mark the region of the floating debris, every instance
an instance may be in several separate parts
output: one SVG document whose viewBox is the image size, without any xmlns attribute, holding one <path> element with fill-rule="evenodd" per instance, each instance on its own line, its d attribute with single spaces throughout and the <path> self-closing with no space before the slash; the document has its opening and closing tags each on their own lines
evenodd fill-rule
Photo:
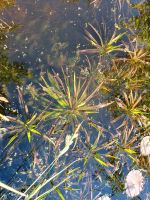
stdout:
<svg viewBox="0 0 150 200">
<path fill-rule="evenodd" d="M 133 170 L 129 172 L 126 178 L 125 185 L 126 192 L 127 196 L 131 197 L 132 198 L 138 196 L 143 189 L 144 183 L 144 178 L 142 174 L 139 170 Z"/>
<path fill-rule="evenodd" d="M 142 139 L 140 147 L 141 155 L 146 156 L 150 155 L 150 136 L 146 136 Z"/>
</svg>

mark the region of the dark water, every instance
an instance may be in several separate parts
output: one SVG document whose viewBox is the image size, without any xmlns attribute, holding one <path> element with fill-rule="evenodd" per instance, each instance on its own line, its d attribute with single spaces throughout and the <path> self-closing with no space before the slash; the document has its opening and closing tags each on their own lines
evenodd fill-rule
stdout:
<svg viewBox="0 0 150 200">
<path fill-rule="evenodd" d="M 79 55 L 76 53 L 78 49 L 83 49 L 88 47 L 88 43 L 84 37 L 84 29 L 90 23 L 95 26 L 102 32 L 103 38 L 111 36 L 114 30 L 115 25 L 117 25 L 121 19 L 127 21 L 130 17 L 138 14 L 137 10 L 129 8 L 127 1 L 114 0 L 110 1 L 104 0 L 96 7 L 84 0 L 79 1 L 59 0 L 17 0 L 15 4 L 1 10 L 0 18 L 9 24 L 11 23 L 16 27 L 10 31 L 7 30 L 3 33 L 5 36 L 0 44 L 1 51 L 5 56 L 0 58 L 8 65 L 8 69 L 0 69 L 0 80 L 1 84 L 0 91 L 7 95 L 11 105 L 2 110 L 5 114 L 15 116 L 17 112 L 23 120 L 25 114 L 18 100 L 18 92 L 17 87 L 18 85 L 24 89 L 24 96 L 29 108 L 29 113 L 39 113 L 42 107 L 34 95 L 37 91 L 42 97 L 41 90 L 39 88 L 40 75 L 53 70 L 60 73 L 60 67 L 64 65 L 64 69 L 71 70 L 73 69 L 80 70 L 86 67 L 84 54 L 79 61 Z M 1 132 L 0 149 L 0 180 L 20 190 L 25 191 L 28 187 L 52 161 L 55 155 L 50 144 L 43 141 L 39 138 L 34 138 L 32 143 L 28 143 L 27 138 L 23 137 L 17 148 L 5 148 L 8 141 L 8 135 Z M 103 167 L 100 167 L 91 159 L 85 171 L 85 176 L 79 184 L 76 179 L 70 180 L 69 186 L 76 189 L 73 191 L 60 189 L 67 200 L 72 199 L 79 199 L 96 200 L 100 196 L 107 194 L 114 200 L 127 199 L 121 184 L 124 180 L 128 170 L 128 166 L 124 166 L 124 168 L 117 171 L 115 175 L 116 182 L 110 179 Z M 105 128 L 109 128 L 115 131 L 115 127 L 110 124 L 110 114 L 104 109 L 99 113 L 98 117 Z M 66 165 L 64 164 L 72 161 L 79 155 L 71 154 L 69 151 L 62 160 L 54 167 L 57 172 Z M 146 177 L 144 189 L 140 196 L 142 200 L 150 198 L 146 195 L 150 194 L 150 185 L 147 177 Z M 4 190 L 1 190 L 0 199 L 17 199 L 15 195 L 9 194 Z M 54 192 L 44 199 L 60 199 L 56 192 Z M 36 153 L 38 157 L 38 163 L 33 169 L 32 163 Z M 79 165 L 75 163 L 75 167 L 79 166 L 84 169 L 82 161 Z M 49 174 L 51 176 L 54 172 L 53 168 Z M 91 127 L 88 131 L 95 132 Z M 46 126 L 42 131 L 48 131 Z M 56 182 L 61 181 L 61 176 Z M 4 123 L 7 128 L 7 123 Z M 132 161 L 128 160 L 129 164 Z M 2 128 L 4 125 L 0 124 Z"/>
</svg>

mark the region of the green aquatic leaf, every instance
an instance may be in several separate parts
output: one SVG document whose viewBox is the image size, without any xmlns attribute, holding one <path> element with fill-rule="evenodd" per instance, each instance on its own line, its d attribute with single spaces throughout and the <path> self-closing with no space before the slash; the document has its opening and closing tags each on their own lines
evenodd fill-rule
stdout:
<svg viewBox="0 0 150 200">
<path fill-rule="evenodd" d="M 61 200 L 65 200 L 65 198 L 60 190 L 61 189 L 56 188 L 55 190 L 58 194 Z"/>
<path fill-rule="evenodd" d="M 105 154 L 106 157 L 119 160 L 119 158 L 118 157 L 107 154 L 106 156 Z"/>
<path fill-rule="evenodd" d="M 31 117 L 32 118 L 25 123 L 28 125 L 30 124 L 36 119 L 37 115 L 37 114 L 35 114 Z"/>
<path fill-rule="evenodd" d="M 11 137 L 11 138 L 7 144 L 5 148 L 6 148 L 17 138 L 18 134 L 15 134 L 15 135 Z"/>
<path fill-rule="evenodd" d="M 126 32 L 118 34 L 115 38 L 115 34 L 117 33 L 114 33 L 111 39 L 108 44 L 109 45 L 113 45 L 111 44 L 115 43 L 120 39 L 127 33 Z"/>
<path fill-rule="evenodd" d="M 59 188 L 56 188 L 55 191 L 59 196 L 61 200 L 65 200 L 65 198 Z M 50 182 L 52 186 L 53 188 L 55 186 L 53 182 L 52 181 Z"/>
<path fill-rule="evenodd" d="M 108 167 L 108 164 L 106 163 L 102 160 L 100 158 L 94 157 L 95 160 L 100 164 L 106 167 Z"/>
<path fill-rule="evenodd" d="M 137 161 L 133 156 L 129 155 L 128 155 L 135 163 Z"/>
<path fill-rule="evenodd" d="M 31 142 L 31 132 L 29 131 L 28 130 L 27 135 L 28 141 Z"/>
<path fill-rule="evenodd" d="M 35 129 L 31 128 L 30 131 L 36 134 L 40 134 L 41 136 L 41 133 Z"/>
<path fill-rule="evenodd" d="M 64 187 L 65 190 L 73 191 L 77 191 L 81 189 L 77 189 L 69 187 Z"/>
<path fill-rule="evenodd" d="M 125 147 L 124 151 L 130 154 L 136 154 L 136 152 L 135 151 L 131 149 L 126 149 Z"/>
</svg>

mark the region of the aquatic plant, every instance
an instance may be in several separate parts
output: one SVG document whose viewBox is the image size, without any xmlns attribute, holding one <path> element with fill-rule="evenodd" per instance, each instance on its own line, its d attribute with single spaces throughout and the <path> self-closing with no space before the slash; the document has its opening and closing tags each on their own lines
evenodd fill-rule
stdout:
<svg viewBox="0 0 150 200">
<path fill-rule="evenodd" d="M 1 103 L 1 102 L 8 103 L 8 101 L 4 96 L 0 96 L 0 107 L 3 107 Z M 8 116 L 3 115 L 5 114 L 0 113 L 0 120 L 8 121 L 10 120 L 6 117 Z"/>
<path fill-rule="evenodd" d="M 123 61 L 125 63 L 129 65 L 130 68 L 130 72 L 131 70 L 133 75 L 135 74 L 137 70 L 142 69 L 148 65 L 150 65 L 150 54 L 148 50 L 144 46 L 140 45 L 137 39 L 138 38 L 134 38 L 134 40 L 129 42 L 129 44 L 124 44 L 125 48 L 124 47 L 124 52 L 126 52 L 126 57 L 118 58 L 113 59 L 116 61 Z"/>
<path fill-rule="evenodd" d="M 91 0 L 90 4 L 91 4 L 96 8 L 98 8 L 102 2 L 102 0 Z"/>
<path fill-rule="evenodd" d="M 23 193 L 5 184 L 0 181 L 0 187 L 5 188 L 7 190 L 17 194 L 17 195 L 25 197 L 26 195 Z"/>
<path fill-rule="evenodd" d="M 109 150 L 106 149 L 111 149 L 115 142 L 112 138 L 112 140 L 105 141 L 102 136 L 103 135 L 103 131 L 99 129 L 101 128 L 97 126 L 98 127 L 95 127 L 97 130 L 98 131 L 97 136 L 94 142 L 90 141 L 90 137 L 85 129 L 87 139 L 86 143 L 85 145 L 85 141 L 81 143 L 84 147 L 83 149 L 85 148 L 85 152 L 83 151 L 84 165 L 88 163 L 88 160 L 92 159 L 94 160 L 100 165 L 104 167 L 113 167 L 113 164 L 112 166 L 110 161 L 109 163 L 109 158 L 111 158 L 115 159 L 115 157 L 111 156 Z M 104 151 L 106 152 L 104 153 L 100 153 Z"/>
<path fill-rule="evenodd" d="M 40 176 L 36 170 L 36 179 L 30 186 L 24 178 L 31 178 L 30 172 L 25 169 L 19 170 L 27 166 L 21 162 L 18 167 L 12 178 L 8 181 L 8 185 L 15 182 L 17 175 L 23 174 L 23 187 L 19 188 L 26 200 L 34 199 L 38 200 L 48 198 L 55 199 L 54 195 L 58 195 L 63 200 L 73 193 L 72 199 L 90 199 L 109 200 L 111 196 L 126 190 L 126 194 L 130 197 L 134 197 L 140 194 L 144 185 L 144 178 L 139 170 L 133 170 L 133 164 L 135 168 L 141 168 L 148 174 L 150 165 L 149 152 L 149 129 L 148 125 L 149 99 L 148 95 L 149 83 L 148 67 L 150 63 L 149 56 L 149 51 L 144 42 L 135 39 L 128 44 L 122 42 L 119 46 L 119 42 L 126 33 L 117 34 L 116 29 L 110 39 L 105 37 L 93 26 L 90 23 L 85 31 L 85 36 L 93 48 L 80 50 L 79 53 L 84 53 L 97 54 L 97 56 L 91 56 L 96 64 L 90 66 L 84 74 L 79 74 L 79 69 L 75 67 L 79 57 L 73 58 L 74 62 L 71 67 L 62 72 L 62 76 L 54 72 L 41 77 L 40 84 L 41 87 L 36 88 L 33 81 L 27 86 L 25 86 L 32 96 L 32 99 L 27 95 L 27 102 L 31 106 L 28 108 L 26 103 L 23 98 L 22 92 L 19 88 L 19 103 L 15 102 L 19 112 L 7 117 L 4 123 L 1 121 L 2 126 L 6 124 L 5 133 L 10 136 L 8 143 L 5 147 L 11 147 L 5 149 L 4 157 L 12 152 L 9 156 L 13 154 L 12 148 L 24 137 L 32 144 L 28 146 L 33 149 L 25 156 L 21 154 L 23 161 L 28 161 L 30 169 L 31 155 L 38 151 L 38 157 L 33 155 L 35 164 L 39 165 L 40 155 L 45 161 L 40 169 Z M 55 36 L 51 38 L 50 45 L 51 50 L 47 60 L 50 66 L 65 65 L 66 61 L 70 64 L 68 53 L 63 52 L 69 45 L 58 37 L 56 33 Z M 20 83 L 20 74 L 23 74 L 23 70 L 18 71 L 21 66 L 16 64 L 10 64 L 5 52 L 0 57 L 1 61 L 0 65 L 0 82 L 5 84 L 12 80 Z M 101 184 L 106 180 L 112 190 L 112 194 L 106 195 L 96 189 L 99 194 L 94 198 L 95 186 L 94 179 Z M 128 0 L 117 0 L 111 10 L 116 14 L 113 9 L 118 10 L 117 3 L 120 7 L 119 13 L 123 7 L 122 3 L 129 2 Z M 4 32 L 10 31 L 11 25 L 1 21 L 0 29 Z M 102 0 L 88 0 L 94 7 L 98 7 Z M 112 105 L 109 113 L 99 112 L 99 109 Z M 32 142 L 32 134 L 38 134 L 39 136 L 36 144 Z M 7 103 L 7 99 L 0 96 L 0 105 Z M 131 170 L 126 178 L 125 188 L 123 182 L 125 173 L 128 173 L 126 170 Z M 118 114 L 116 124 L 110 122 L 113 117 Z M 84 71 L 85 60 L 81 60 L 81 67 Z M 104 124 L 99 119 L 99 114 L 103 116 Z M 44 141 L 42 139 L 49 140 L 52 145 Z M 13 190 L 1 184 L 0 185 L 7 189 Z M 109 99 L 117 103 L 112 104 Z M 36 110 L 30 113 L 29 109 Z M 15 158 L 18 158 L 18 152 L 17 151 Z M 114 52 L 119 52 L 117 57 Z M 77 2 L 78 0 L 65 2 Z M 55 33 L 61 29 L 55 29 Z M 17 150 L 21 151 L 20 145 Z M 44 73 L 42 65 L 42 70 L 41 74 Z M 45 15 L 49 15 L 48 11 Z M 69 73 L 65 73 L 68 69 Z M 103 99 L 107 99 L 106 103 Z M 79 10 L 83 8 L 78 7 Z"/>
<path fill-rule="evenodd" d="M 121 98 L 116 98 L 116 102 L 120 109 L 128 116 L 129 116 L 129 119 L 133 120 L 135 123 L 135 121 L 139 123 L 138 124 L 142 126 L 143 123 L 144 125 L 143 121 L 147 120 L 146 113 L 143 109 L 141 105 L 139 104 L 142 102 L 142 98 L 143 99 L 141 94 L 137 94 L 139 93 L 136 91 L 132 91 L 131 89 L 130 93 L 123 92 L 123 93 L 122 97 L 123 96 L 122 100 Z"/>
<path fill-rule="evenodd" d="M 149 28 L 150 22 L 150 5 L 149 0 L 144 0 L 146 1 L 138 2 L 136 3 L 131 5 L 132 8 L 137 9 L 138 13 L 139 14 L 130 18 L 129 19 L 125 24 L 126 27 L 130 30 L 135 33 L 136 36 L 138 36 L 138 38 L 148 45 L 149 50 L 150 48 L 150 32 Z"/>
<path fill-rule="evenodd" d="M 60 78 L 58 74 L 54 73 L 54 75 L 48 73 L 48 80 L 49 82 L 46 81 L 44 77 L 42 77 L 42 78 L 44 85 L 41 85 L 43 90 L 50 98 L 54 100 L 53 104 L 51 105 L 49 109 L 42 114 L 43 119 L 48 119 L 46 118 L 64 120 L 64 123 L 71 123 L 74 121 L 83 120 L 87 120 L 88 115 L 95 113 L 101 108 L 107 107 L 108 105 L 112 104 L 112 102 L 108 103 L 96 103 L 95 105 L 94 98 L 99 95 L 99 91 L 103 83 L 100 83 L 96 88 L 92 90 L 91 84 L 92 84 L 92 80 L 86 80 L 88 79 L 82 80 L 80 76 L 78 79 L 75 73 L 69 77 L 63 72 L 63 79 Z M 92 91 L 90 92 L 91 89 Z"/>
<path fill-rule="evenodd" d="M 0 9 L 2 9 L 6 7 L 11 6 L 14 4 L 15 4 L 16 0 L 1 0 L 0 5 Z"/>
<path fill-rule="evenodd" d="M 19 115 L 16 117 L 7 116 L 8 120 L 11 122 L 9 127 L 8 125 L 7 128 L 8 133 L 12 135 L 9 141 L 6 146 L 6 147 L 11 144 L 14 140 L 18 139 L 19 141 L 19 137 L 24 137 L 24 135 L 25 133 L 27 137 L 29 142 L 31 142 L 31 135 L 32 133 L 40 135 L 41 134 L 37 129 L 37 113 L 29 115 L 29 110 L 27 105 L 24 100 L 21 88 L 17 87 L 18 92 L 18 96 L 21 108 L 22 108 L 24 115 L 22 117 Z"/>
<path fill-rule="evenodd" d="M 118 45 L 115 45 L 118 41 L 119 40 L 127 33 L 121 33 L 117 35 L 115 30 L 112 36 L 109 40 L 103 40 L 101 35 L 98 31 L 93 25 L 89 24 L 89 26 L 91 29 L 93 33 L 93 34 L 89 32 L 91 31 L 85 30 L 85 37 L 94 48 L 90 49 L 86 49 L 78 51 L 81 53 L 94 54 L 96 54 L 94 53 L 101 55 L 105 55 L 118 51 L 123 51 L 122 44 Z M 94 36 L 95 34 L 96 36 L 96 37 Z M 97 36 L 98 40 L 96 38 Z"/>
<path fill-rule="evenodd" d="M 14 118 L 8 117 L 9 121 L 12 121 L 13 122 L 13 126 L 10 126 L 6 129 L 8 129 L 10 134 L 13 135 L 7 144 L 7 146 L 11 144 L 14 140 L 20 136 L 24 136 L 21 134 L 26 134 L 27 137 L 29 142 L 31 142 L 31 135 L 32 133 L 40 135 L 41 133 L 36 129 L 36 125 L 35 121 L 36 121 L 37 114 L 35 114 L 31 116 L 32 117 L 24 121 L 22 121 L 22 120 L 18 118 Z"/>
<path fill-rule="evenodd" d="M 142 174 L 139 170 L 133 170 L 129 172 L 126 178 L 125 184 L 126 194 L 130 197 L 132 198 L 138 196 L 143 189 L 144 183 L 144 178 Z"/>
</svg>

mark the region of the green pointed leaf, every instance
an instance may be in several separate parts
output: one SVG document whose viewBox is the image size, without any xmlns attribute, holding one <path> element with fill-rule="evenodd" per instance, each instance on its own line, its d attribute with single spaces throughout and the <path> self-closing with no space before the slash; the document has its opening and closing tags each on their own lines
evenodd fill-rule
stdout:
<svg viewBox="0 0 150 200">
<path fill-rule="evenodd" d="M 134 156 L 129 155 L 128 155 L 133 161 L 134 162 L 138 161 L 133 157 Z"/>
<path fill-rule="evenodd" d="M 126 149 L 125 147 L 124 151 L 130 154 L 136 154 L 136 152 L 135 151 L 131 149 Z"/>
<path fill-rule="evenodd" d="M 37 115 L 38 114 L 34 114 L 31 118 L 32 119 L 28 120 L 26 124 L 28 124 L 32 123 L 35 119 Z"/>
<path fill-rule="evenodd" d="M 35 129 L 31 128 L 30 131 L 36 134 L 42 134 L 40 132 Z"/>
<path fill-rule="evenodd" d="M 5 148 L 6 148 L 16 139 L 18 135 L 16 133 L 15 135 L 11 137 L 11 138 L 7 144 Z"/>
<path fill-rule="evenodd" d="M 106 167 L 108 167 L 108 165 L 103 161 L 99 158 L 95 157 L 94 158 L 95 160 L 102 165 Z"/>
<path fill-rule="evenodd" d="M 29 142 L 31 141 L 31 132 L 29 130 L 27 133 L 27 137 Z"/>
<path fill-rule="evenodd" d="M 61 189 L 56 188 L 55 190 L 59 196 L 61 200 L 65 200 L 65 198 L 60 190 Z"/>
</svg>

